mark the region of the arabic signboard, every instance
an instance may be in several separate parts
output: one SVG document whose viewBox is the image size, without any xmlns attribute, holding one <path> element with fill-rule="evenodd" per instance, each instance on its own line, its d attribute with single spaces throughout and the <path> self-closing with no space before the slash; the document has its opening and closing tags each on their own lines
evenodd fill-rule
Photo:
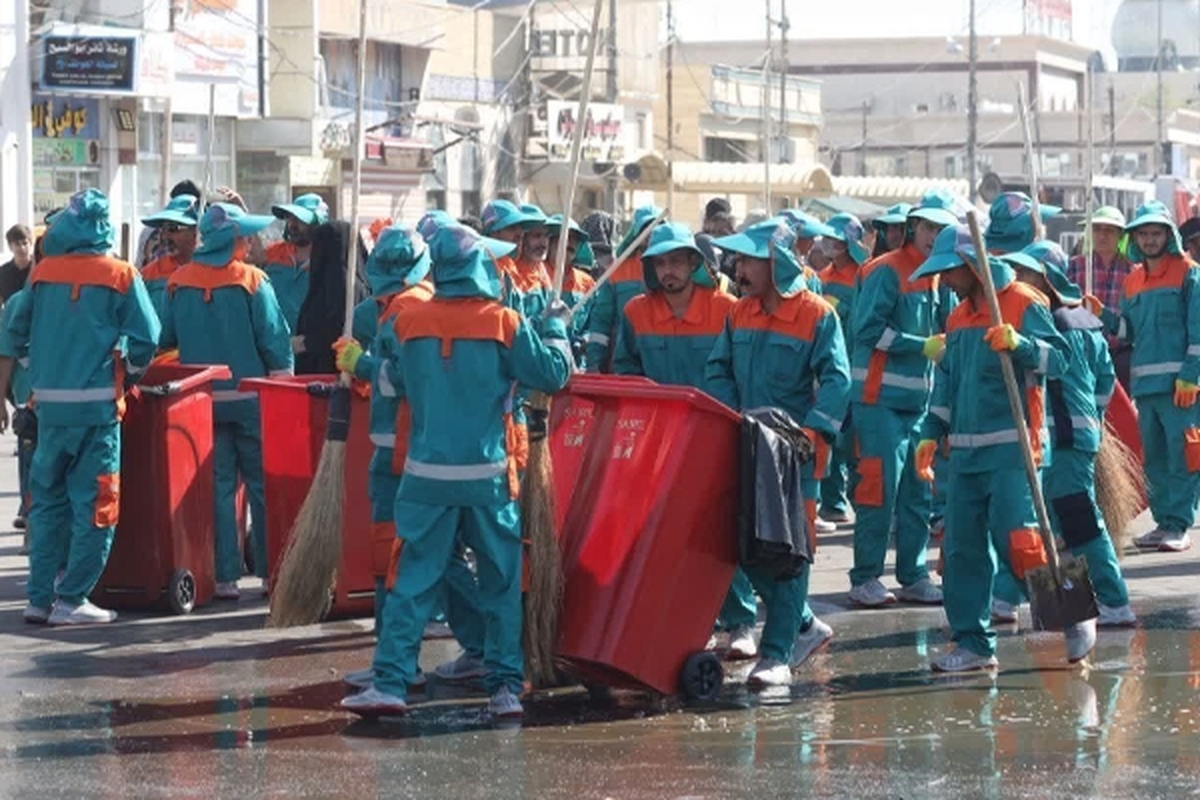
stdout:
<svg viewBox="0 0 1200 800">
<path fill-rule="evenodd" d="M 626 148 L 623 106 L 614 104 L 591 103 L 588 107 L 585 123 L 581 159 L 601 163 L 620 163 L 624 161 Z M 568 161 L 576 124 L 578 103 L 574 101 L 547 101 L 547 157 L 553 161 Z"/>
<path fill-rule="evenodd" d="M 100 138 L 99 111 L 99 101 L 94 98 L 62 96 L 57 97 L 43 94 L 34 94 L 30 118 L 33 138 L 63 138 L 91 140 Z"/>
<path fill-rule="evenodd" d="M 42 38 L 42 68 L 39 87 L 44 90 L 72 90 L 82 92 L 133 93 L 135 84 L 137 39 L 129 36 L 63 36 L 49 35 Z"/>
</svg>

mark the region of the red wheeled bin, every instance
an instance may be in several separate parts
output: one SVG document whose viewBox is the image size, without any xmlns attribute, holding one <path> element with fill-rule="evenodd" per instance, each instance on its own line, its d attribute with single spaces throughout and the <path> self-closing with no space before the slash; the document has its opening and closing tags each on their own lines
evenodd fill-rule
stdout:
<svg viewBox="0 0 1200 800">
<path fill-rule="evenodd" d="M 211 601 L 214 590 L 214 487 L 212 382 L 232 377 L 228 368 L 161 364 L 149 368 L 135 393 L 129 396 L 122 426 L 121 492 L 120 514 L 113 546 L 104 572 L 92 593 L 93 600 L 103 607 L 123 609 L 168 609 L 182 615 Z"/>
<path fill-rule="evenodd" d="M 239 390 L 259 393 L 267 532 L 268 573 L 273 584 L 289 535 L 313 481 L 325 440 L 330 396 L 338 378 L 329 374 L 241 380 Z M 352 395 L 351 424 L 347 441 L 341 555 L 328 617 L 370 616 L 374 611 L 375 580 L 372 568 L 371 511 L 368 493 L 369 467 L 374 448 L 369 439 L 369 400 L 355 391 Z"/>
<path fill-rule="evenodd" d="M 718 696 L 723 676 L 718 658 L 704 648 L 735 571 L 740 417 L 702 392 L 690 388 L 624 381 L 604 376 L 580 376 L 567 387 L 568 402 L 591 402 L 591 419 L 585 447 L 561 529 L 564 593 L 557 657 L 565 669 L 589 684 L 683 695 L 702 702 Z"/>
</svg>

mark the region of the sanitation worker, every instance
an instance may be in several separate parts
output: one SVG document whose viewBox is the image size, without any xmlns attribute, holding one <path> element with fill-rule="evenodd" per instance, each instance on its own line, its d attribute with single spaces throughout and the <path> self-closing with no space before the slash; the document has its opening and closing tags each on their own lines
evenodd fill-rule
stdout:
<svg viewBox="0 0 1200 800">
<path fill-rule="evenodd" d="M 562 285 L 562 298 L 565 304 L 574 311 L 569 326 L 577 366 L 583 367 L 586 353 L 586 336 L 590 313 L 591 301 L 584 308 L 577 308 L 582 299 L 594 287 L 595 282 L 588 270 L 595 264 L 595 256 L 585 231 L 573 220 L 567 219 L 566 269 Z M 557 257 L 558 242 L 562 235 L 563 215 L 558 214 L 550 217 L 546 223 L 550 233 L 548 254 L 552 260 Z"/>
<path fill-rule="evenodd" d="M 270 246 L 265 253 L 263 269 L 270 279 L 289 331 L 295 332 L 301 308 L 308 293 L 309 283 L 309 264 L 315 231 L 319 226 L 329 221 L 329 211 L 326 202 L 316 193 L 308 193 L 296 197 L 292 203 L 272 206 L 272 215 L 284 222 L 283 240 Z M 300 337 L 294 337 L 292 343 L 294 352 L 303 352 L 306 345 Z"/>
<path fill-rule="evenodd" d="M 859 270 L 868 260 L 869 252 L 863 241 L 864 231 L 861 222 L 852 214 L 845 213 L 832 216 L 826 223 L 830 230 L 827 240 L 832 262 L 818 273 L 824 298 L 836 309 L 846 343 L 847 354 L 851 353 L 853 347 L 850 324 L 855 302 Z M 850 505 L 846 493 L 847 465 L 852 466 L 853 454 L 849 425 L 845 423 L 831 454 L 830 465 L 820 487 L 820 519 L 836 524 L 851 522 Z"/>
<path fill-rule="evenodd" d="M 293 356 L 289 341 L 290 331 L 266 273 L 243 262 L 252 237 L 273 222 L 271 217 L 249 215 L 236 205 L 215 202 L 206 209 L 198 224 L 202 245 L 195 251 L 192 262 L 174 273 L 168 282 L 161 344 L 164 349 L 178 348 L 180 363 L 225 365 L 231 369 L 233 379 L 213 383 L 214 448 L 215 598 L 237 600 L 240 594 L 237 582 L 242 573 L 236 501 L 239 478 L 249 495 L 255 570 L 266 586 L 268 568 L 259 404 L 256 393 L 236 389 L 241 379 L 293 374 Z"/>
<path fill-rule="evenodd" d="M 623 311 L 612 370 L 617 374 L 645 376 L 659 383 L 705 388 L 707 361 L 736 301 L 733 297 L 716 289 L 691 231 L 680 223 L 662 223 L 651 234 L 641 260 L 647 292 L 631 299 Z M 757 618 L 757 605 L 751 583 L 739 568 L 720 612 L 720 625 L 729 631 L 729 657 L 748 660 L 758 654 L 754 635 Z"/>
<path fill-rule="evenodd" d="M 595 294 L 590 314 L 586 359 L 587 371 L 591 373 L 609 372 L 622 311 L 630 299 L 644 292 L 644 269 L 641 263 L 641 257 L 645 248 L 644 244 L 628 257 L 611 277 Z M 617 258 L 659 215 L 662 209 L 652 206 L 644 206 L 635 210 L 631 226 L 616 250 Z"/>
<path fill-rule="evenodd" d="M 532 292 L 540 292 L 542 288 L 540 281 L 527 282 L 527 275 L 520 271 L 512 254 L 519 250 L 526 230 L 536 225 L 538 218 L 525 212 L 508 200 L 496 199 L 486 204 L 480 213 L 483 236 L 513 245 L 510 253 L 505 255 L 493 254 L 496 267 L 503 285 L 503 302 L 523 314 L 527 314 L 528 295 Z M 451 222 L 449 217 L 434 216 L 439 224 Z"/>
<path fill-rule="evenodd" d="M 995 255 L 1017 252 L 1033 243 L 1036 238 L 1032 214 L 1033 208 L 1031 199 L 1027 194 L 1020 192 L 1003 192 L 992 203 L 989 210 L 989 223 L 985 233 L 985 243 L 991 253 Z M 1043 223 L 1061 212 L 1061 208 L 1040 203 L 1039 210 Z"/>
<path fill-rule="evenodd" d="M 877 234 L 874 252 L 875 257 L 898 250 L 903 247 L 908 238 L 908 216 L 913 207 L 910 203 L 898 203 L 886 209 L 884 214 L 872 220 L 871 224 Z"/>
<path fill-rule="evenodd" d="M 942 601 L 941 591 L 932 583 L 926 563 L 931 499 L 913 468 L 920 430 L 932 390 L 934 365 L 943 352 L 941 294 L 936 276 L 910 280 L 928 256 L 941 229 L 957 224 L 950 196 L 930 192 L 909 212 L 906 237 L 902 246 L 867 264 L 861 272 L 859 292 L 851 322 L 853 447 L 857 460 L 851 476 L 851 493 L 855 507 L 854 554 L 849 600 L 857 606 L 871 608 L 893 603 L 898 597 L 881 582 L 894 523 L 896 554 L 895 576 L 900 585 L 899 598 L 911 603 L 936 604 Z"/>
<path fill-rule="evenodd" d="M 1055 532 L 1062 537 L 1073 555 L 1085 557 L 1098 602 L 1100 627 L 1127 627 L 1136 624 L 1127 589 L 1101 510 L 1097 504 L 1095 463 L 1104 429 L 1104 414 L 1116 381 L 1113 362 L 1103 335 L 1102 322 L 1082 305 L 1082 291 L 1067 278 L 1068 256 L 1056 243 L 1043 240 L 1001 259 L 1014 268 L 1018 280 L 1030 284 L 1049 298 L 1054 322 L 1071 349 L 1064 374 L 1048 381 L 1050 441 L 1054 457 L 1042 476 L 1048 511 Z M 993 603 L 993 617 L 1015 617 L 1015 609 L 1023 593 L 1020 587 L 1005 580 L 1007 573 L 1000 573 Z"/>
<path fill-rule="evenodd" d="M 1126 229 L 1130 233 L 1129 258 L 1136 264 L 1124 283 L 1119 315 L 1105 308 L 1099 297 L 1084 298 L 1090 311 L 1099 315 L 1109 331 L 1132 346 L 1131 393 L 1137 405 L 1150 507 L 1156 528 L 1134 539 L 1137 546 L 1171 552 L 1186 551 L 1192 544 L 1187 530 L 1193 523 L 1197 495 L 1200 490 L 1200 407 L 1195 403 L 1200 392 L 1200 268 L 1186 253 L 1169 212 L 1162 203 L 1153 200 L 1140 206 Z"/>
<path fill-rule="evenodd" d="M 1050 452 L 1045 416 L 1045 379 L 1064 374 L 1070 347 L 1056 329 L 1045 296 L 1031 287 L 1015 280 L 1011 268 L 996 259 L 985 258 L 996 286 L 1003 322 L 993 326 L 982 282 L 977 275 L 975 250 L 966 226 L 947 226 L 937 237 L 929 259 L 913 274 L 912 281 L 937 275 L 961 300 L 949 318 L 945 348 L 916 456 L 917 475 L 932 482 L 934 453 L 941 436 L 948 436 L 950 449 L 945 534 L 943 543 L 945 608 L 955 647 L 932 661 L 934 671 L 959 672 L 996 668 L 995 632 L 991 624 L 991 600 L 997 564 L 1023 581 L 1027 571 L 1049 563 L 1038 532 L 1031 492 L 997 354 L 1009 352 L 1019 381 L 1035 460 L 1043 466 L 1049 464 Z M 1065 631 L 1069 661 L 1084 659 L 1095 644 L 1095 627 L 1083 623 Z"/>
<path fill-rule="evenodd" d="M 548 308 L 541 337 L 527 320 L 500 303 L 500 286 L 492 258 L 478 234 L 462 226 L 445 226 L 429 240 L 435 296 L 431 300 L 399 315 L 386 336 L 395 338 L 395 353 L 379 368 L 411 408 L 412 421 L 406 461 L 396 500 L 395 523 L 405 542 L 385 608 L 384 629 L 375 651 L 373 686 L 341 703 L 342 708 L 364 716 L 402 714 L 407 710 L 407 694 L 417 675 L 417 658 L 424 626 L 431 614 L 446 566 L 460 540 L 476 553 L 480 603 L 486 618 L 484 657 L 490 712 L 497 716 L 519 716 L 524 712 L 518 697 L 524 686 L 521 580 L 522 557 L 521 530 L 517 500 L 520 489 L 515 453 L 511 451 L 513 382 L 550 394 L 562 388 L 571 374 L 572 358 L 561 303 Z"/>
<path fill-rule="evenodd" d="M 45 257 L 35 266 L 27 289 L 11 297 L 4 316 L 14 353 L 28 352 L 33 400 L 37 408 L 37 443 L 30 470 L 30 570 L 24 619 L 29 622 L 68 625 L 112 622 L 117 614 L 97 607 L 87 599 L 105 569 L 119 515 L 121 434 L 125 392 L 152 361 L 161 328 L 137 269 L 107 255 L 114 245 L 108 198 L 96 189 L 88 189 L 72 196 L 66 208 L 51 217 L 43 243 Z"/>
<path fill-rule="evenodd" d="M 774 218 L 752 226 L 740 233 L 714 240 L 715 245 L 738 256 L 736 274 L 742 294 L 712 352 L 706 371 L 709 393 L 736 410 L 778 407 L 804 428 L 816 457 L 805 465 L 804 491 L 809 530 L 815 530 L 817 484 L 827 463 L 829 449 L 839 433 L 846 412 L 850 383 L 849 364 L 835 310 L 822 297 L 805 289 L 802 270 L 794 252 L 795 235 L 785 220 Z M 809 571 L 808 564 L 797 577 L 778 581 L 775 574 L 755 567 L 744 568 L 767 611 L 760 644 L 760 659 L 748 677 L 752 686 L 790 685 L 793 668 L 803 663 L 832 637 L 833 629 L 815 617 L 807 603 Z"/>
<path fill-rule="evenodd" d="M 156 311 L 161 311 L 166 293 L 167 282 L 174 272 L 190 262 L 197 245 L 197 225 L 200 211 L 198 198 L 184 194 L 171 199 L 166 208 L 142 220 L 143 224 L 157 231 L 159 241 L 166 245 L 166 252 L 142 268 L 141 275 Z"/>
</svg>

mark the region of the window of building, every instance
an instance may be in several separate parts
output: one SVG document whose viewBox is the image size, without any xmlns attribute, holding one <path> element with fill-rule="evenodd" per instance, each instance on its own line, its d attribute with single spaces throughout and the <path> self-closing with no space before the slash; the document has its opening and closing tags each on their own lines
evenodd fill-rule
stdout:
<svg viewBox="0 0 1200 800">
<path fill-rule="evenodd" d="M 758 148 L 757 143 L 716 137 L 704 137 L 704 160 L 708 162 L 729 163 L 736 163 L 756 161 L 758 157 Z"/>
<path fill-rule="evenodd" d="M 209 141 L 208 118 L 202 115 L 173 115 L 171 158 L 167 189 L 185 179 L 190 179 L 203 189 L 205 183 L 205 174 Z M 137 217 L 147 216 L 161 208 L 161 189 L 163 146 L 162 135 L 164 115 L 160 113 L 144 113 L 139 115 L 138 127 L 137 200 Z M 234 186 L 234 127 L 232 118 L 217 117 L 215 123 L 211 163 L 212 171 L 208 186 Z"/>
</svg>

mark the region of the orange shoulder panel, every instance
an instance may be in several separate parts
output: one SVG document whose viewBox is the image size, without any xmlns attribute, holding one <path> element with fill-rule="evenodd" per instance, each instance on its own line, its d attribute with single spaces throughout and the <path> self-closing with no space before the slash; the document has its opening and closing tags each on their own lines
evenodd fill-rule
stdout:
<svg viewBox="0 0 1200 800">
<path fill-rule="evenodd" d="M 642 294 L 630 299 L 624 308 L 624 312 L 636 334 L 648 334 L 657 333 L 656 328 L 652 295 Z"/>
<path fill-rule="evenodd" d="M 389 319 L 405 311 L 412 306 L 428 301 L 433 297 L 434 291 L 432 283 L 426 281 L 422 281 L 395 294 L 391 295 L 380 317 L 381 320 Z"/>
<path fill-rule="evenodd" d="M 148 280 L 167 279 L 182 266 L 172 255 L 164 255 L 153 261 L 142 269 L 141 274 L 143 280 Z"/>
<path fill-rule="evenodd" d="M 768 330 L 805 341 L 813 341 L 818 323 L 828 314 L 836 314 L 834 307 L 821 297 L 810 291 L 803 291 L 789 298 L 785 298 L 775 314 L 769 315 L 762 313 L 760 304 L 756 298 L 742 298 L 734 308 L 731 317 L 734 328 Z"/>
<path fill-rule="evenodd" d="M 64 255 L 45 258 L 35 266 L 29 280 L 30 285 L 41 283 L 72 285 L 72 299 L 77 301 L 82 286 L 93 286 L 111 289 L 124 295 L 131 285 L 137 272 L 133 266 L 121 260 L 101 255 Z"/>
<path fill-rule="evenodd" d="M 564 277 L 564 282 L 563 287 L 564 291 L 576 292 L 583 294 L 591 290 L 595 283 L 595 281 L 590 274 L 583 270 L 576 268 L 572 268 Z"/>
<path fill-rule="evenodd" d="M 611 282 L 615 283 L 622 282 L 644 282 L 644 272 L 641 257 L 637 256 L 631 256 L 618 268 L 611 278 Z"/>
<path fill-rule="evenodd" d="M 276 264 L 284 266 L 294 266 L 295 262 L 295 245 L 290 242 L 284 241 L 277 241 L 268 247 L 265 253 L 265 263 L 270 264 Z"/>
<path fill-rule="evenodd" d="M 216 268 L 192 262 L 174 272 L 168 282 L 168 293 L 173 294 L 178 288 L 192 288 L 204 291 L 205 302 L 210 302 L 213 289 L 236 287 L 241 288 L 253 296 L 267 276 L 262 270 L 239 261 L 233 261 L 223 267 Z"/>
<path fill-rule="evenodd" d="M 455 299 L 434 297 L 426 302 L 415 305 L 397 317 L 394 327 L 399 341 L 404 342 L 419 338 L 440 339 L 442 357 L 450 357 L 454 340 L 495 341 L 507 347 L 511 345 L 521 321 L 520 313 L 485 298 Z"/>
<path fill-rule="evenodd" d="M 1145 267 L 1144 263 L 1135 267 L 1126 278 L 1123 286 L 1126 297 L 1131 297 L 1144 291 L 1168 288 L 1174 289 L 1182 287 L 1188 271 L 1194 263 L 1189 258 L 1171 255 L 1163 258 L 1167 261 L 1166 269 L 1156 275 L 1148 272 Z"/>
<path fill-rule="evenodd" d="M 847 269 L 843 270 L 831 265 L 821 270 L 817 274 L 823 285 L 828 284 L 834 284 L 848 286 L 854 286 L 857 270 Z"/>
</svg>

